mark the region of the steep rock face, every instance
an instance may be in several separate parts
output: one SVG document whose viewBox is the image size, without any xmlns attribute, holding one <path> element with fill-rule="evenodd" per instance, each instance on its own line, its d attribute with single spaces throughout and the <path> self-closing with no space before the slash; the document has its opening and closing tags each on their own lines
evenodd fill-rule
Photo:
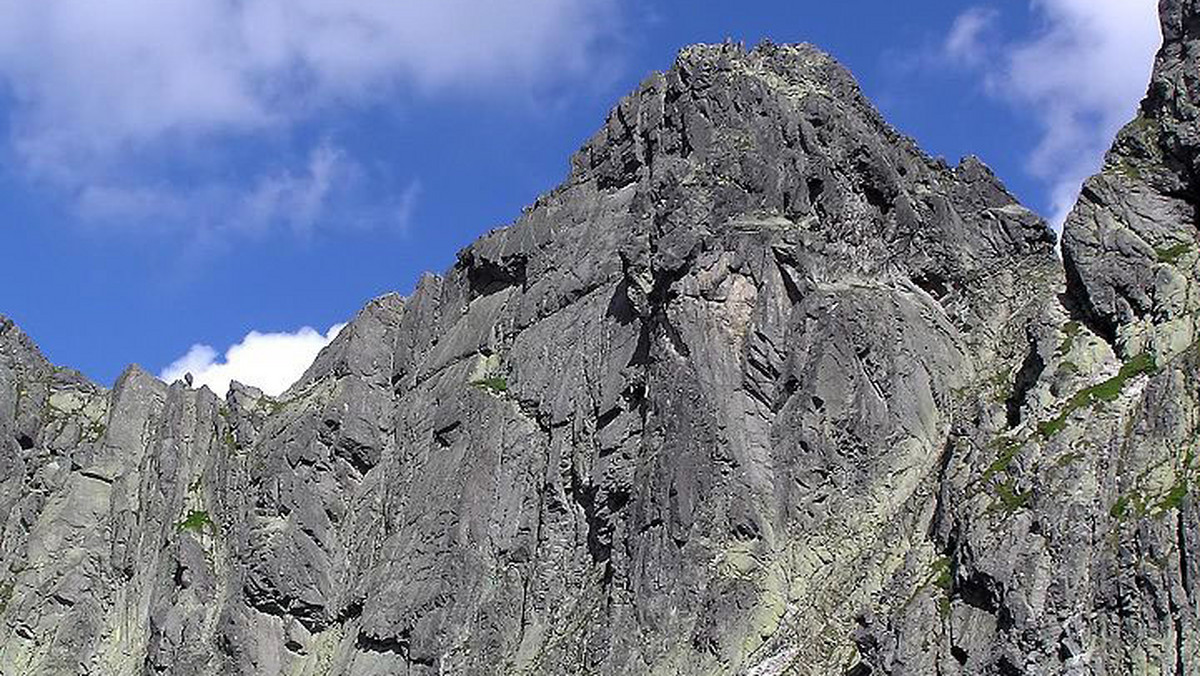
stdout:
<svg viewBox="0 0 1200 676">
<path fill-rule="evenodd" d="M 1189 352 L 1156 353 L 1156 374 L 1128 346 L 1160 345 L 1127 325 L 1107 254 L 1086 254 L 1083 204 L 1067 230 L 1067 277 L 1053 253 L 1053 235 L 974 158 L 952 168 L 926 156 L 882 121 L 845 70 L 812 46 L 686 48 L 670 71 L 647 78 L 573 158 L 570 177 L 512 224 L 473 243 L 445 275 L 424 277 L 411 297 L 386 296 L 369 303 L 282 398 L 235 385 L 225 400 L 130 369 L 110 392 L 49 364 L 11 323 L 0 331 L 0 498 L 4 538 L 0 545 L 0 670 L 32 674 L 529 674 L 1032 673 L 1127 673 L 1138 664 L 1192 663 L 1194 616 L 1186 551 L 1196 525 L 1187 491 L 1192 456 L 1164 463 L 1195 423 Z M 1165 46 L 1155 82 L 1188 82 L 1179 39 Z M 1167 1 L 1163 16 L 1194 37 L 1195 11 Z M 1183 481 L 1160 498 L 1138 472 L 1142 466 Z M 1125 358 L 1120 382 L 1081 398 L 1075 393 L 1114 374 Z"/>
<path fill-rule="evenodd" d="M 1120 132 L 1106 160 L 1104 171 L 1089 180 L 1065 230 L 1063 252 L 1074 295 L 1097 330 L 1127 354 L 1147 349 L 1173 354 L 1194 342 L 1194 313 L 1200 306 L 1195 280 L 1196 224 L 1200 217 L 1200 25 L 1194 2 L 1163 2 L 1162 13 L 1163 47 L 1158 55 L 1150 88 L 1135 120 Z"/>
<path fill-rule="evenodd" d="M 1200 406 L 1196 389 L 1200 358 L 1197 345 L 1197 246 L 1200 140 L 1196 106 L 1200 98 L 1200 7 L 1190 0 L 1163 0 L 1161 7 L 1164 40 L 1147 96 L 1136 119 L 1120 132 L 1101 173 L 1089 180 L 1065 226 L 1062 251 L 1065 265 L 1064 294 L 1029 325 L 1030 352 L 1013 384 L 1022 395 L 1006 423 L 993 417 L 984 402 L 964 403 L 954 430 L 933 533 L 941 554 L 916 602 L 889 617 L 864 617 L 858 643 L 875 673 L 1116 674 L 1188 674 L 1200 669 L 1200 603 L 1195 586 L 1198 572 L 1198 519 L 1193 496 L 1198 473 Z M 922 609 L 937 604 L 937 616 Z"/>
</svg>

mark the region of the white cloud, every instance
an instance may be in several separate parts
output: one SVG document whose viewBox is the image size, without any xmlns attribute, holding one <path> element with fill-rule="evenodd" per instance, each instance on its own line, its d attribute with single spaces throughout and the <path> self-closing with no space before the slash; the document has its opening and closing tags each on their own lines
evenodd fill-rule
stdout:
<svg viewBox="0 0 1200 676">
<path fill-rule="evenodd" d="M 985 44 L 987 33 L 999 16 L 997 11 L 991 8 L 973 7 L 960 14 L 953 23 L 944 43 L 944 51 L 949 58 L 960 63 L 974 66 L 979 64 L 985 59 L 988 50 Z"/>
<path fill-rule="evenodd" d="M 368 175 L 367 170 L 343 149 L 327 141 L 310 150 L 307 161 L 299 168 L 277 167 L 236 185 L 218 180 L 190 187 L 129 181 L 119 175 L 81 188 L 77 194 L 76 211 L 85 222 L 144 228 L 151 222 L 160 228 L 199 229 L 211 235 L 225 233 L 260 234 L 280 225 L 301 236 L 310 236 L 319 223 L 336 211 L 336 221 L 344 228 L 372 228 L 403 232 L 407 230 L 421 192 L 420 181 L 412 180 L 397 192 L 378 193 L 378 177 Z"/>
<path fill-rule="evenodd" d="M 299 379 L 314 360 L 318 353 L 336 337 L 345 324 L 337 324 L 323 334 L 309 327 L 304 327 L 294 333 L 262 333 L 252 331 L 240 342 L 230 347 L 222 359 L 211 345 L 194 344 L 187 353 L 162 370 L 159 377 L 169 383 L 184 377 L 185 373 L 192 373 L 194 387 L 206 385 L 220 396 L 224 396 L 233 380 L 259 388 L 271 395 L 279 395 Z"/>
<path fill-rule="evenodd" d="M 394 96 L 397 85 L 410 84 L 424 90 L 487 87 L 498 89 L 527 86 L 547 78 L 576 75 L 585 70 L 595 43 L 611 29 L 611 0 L 523 0 L 517 3 L 482 0 L 111 0 L 0 0 L 0 76 L 10 84 L 17 104 L 18 147 L 25 158 L 47 169 L 60 169 L 64 160 L 105 160 L 115 150 L 139 146 L 176 133 L 256 129 L 286 123 L 316 106 Z"/>
<path fill-rule="evenodd" d="M 197 193 L 248 193 L 234 197 L 218 195 L 218 204 L 250 211 L 300 210 L 292 225 L 303 229 L 327 198 L 335 172 L 354 168 L 353 159 L 325 145 L 314 149 L 308 164 L 275 174 L 229 177 L 227 171 L 215 170 L 224 181 L 182 194 L 176 185 L 129 178 L 154 173 L 154 167 L 216 152 L 214 142 L 286 138 L 288 131 L 326 114 L 427 94 L 451 91 L 519 96 L 590 72 L 599 44 L 615 35 L 616 0 L 246 0 L 0 0 L 0 94 L 9 100 L 9 149 L 23 171 L 81 197 L 84 213 L 191 211 Z"/>
<path fill-rule="evenodd" d="M 1011 42 L 994 39 L 995 16 L 980 8 L 970 9 L 960 15 L 944 46 L 946 57 L 980 70 L 989 93 L 1007 101 L 1037 119 L 1043 133 L 1028 162 L 1028 171 L 1048 185 L 1052 223 L 1059 227 L 1077 198 L 1081 182 L 1100 168 L 1103 156 L 1119 128 L 1134 116 L 1137 104 L 1146 91 L 1155 50 L 1161 40 L 1155 0 L 1030 0 L 1040 26 L 1035 35 Z"/>
<path fill-rule="evenodd" d="M 244 200 L 245 210 L 249 221 L 256 223 L 270 223 L 285 214 L 297 228 L 310 229 L 323 210 L 333 182 L 341 177 L 348 181 L 355 180 L 359 167 L 349 163 L 341 150 L 327 144 L 318 147 L 311 152 L 304 172 L 297 176 L 286 170 L 276 175 L 265 177 Z"/>
</svg>

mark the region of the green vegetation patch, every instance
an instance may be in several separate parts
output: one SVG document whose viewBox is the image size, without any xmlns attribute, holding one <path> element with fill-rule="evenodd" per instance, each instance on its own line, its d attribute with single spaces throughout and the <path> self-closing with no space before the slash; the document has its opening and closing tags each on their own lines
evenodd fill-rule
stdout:
<svg viewBox="0 0 1200 676">
<path fill-rule="evenodd" d="M 942 592 L 937 600 L 939 615 L 943 621 L 949 617 L 951 609 L 951 598 L 953 591 L 953 579 L 952 562 L 950 557 L 944 555 L 937 558 L 931 565 L 931 583 Z"/>
<path fill-rule="evenodd" d="M 1025 507 L 1033 497 L 1033 490 L 1020 491 L 1016 490 L 1016 479 L 1010 476 L 1001 479 L 999 475 L 1006 474 L 1014 461 L 1029 440 L 1000 437 L 992 441 L 992 446 L 997 449 L 997 455 L 977 481 L 982 486 L 988 486 L 992 495 L 992 501 L 987 508 L 988 512 L 1010 515 Z"/>
<path fill-rule="evenodd" d="M 1189 478 L 1186 474 L 1177 476 L 1171 488 L 1159 501 L 1156 506 L 1156 511 L 1160 513 L 1179 508 L 1189 489 Z"/>
<path fill-rule="evenodd" d="M 1057 375 L 1062 376 L 1070 376 L 1080 374 L 1080 368 L 1074 362 L 1067 360 L 1062 360 L 1057 367 Z"/>
<path fill-rule="evenodd" d="M 1192 487 L 1200 478 L 1200 468 L 1196 465 L 1195 451 L 1189 450 L 1185 455 L 1181 471 L 1176 472 L 1174 481 L 1164 494 L 1149 494 L 1139 489 L 1118 497 L 1110 509 L 1110 516 L 1119 521 L 1131 518 L 1140 518 L 1149 517 L 1160 518 L 1169 512 L 1180 508 Z"/>
<path fill-rule="evenodd" d="M 930 592 L 934 597 L 941 617 L 944 621 L 949 615 L 951 608 L 951 598 L 953 591 L 953 562 L 949 556 L 941 555 L 929 564 L 929 572 L 922 582 L 918 585 L 909 598 L 905 605 L 910 604 L 925 590 L 931 587 L 938 589 L 942 593 Z"/>
<path fill-rule="evenodd" d="M 997 456 L 985 470 L 979 481 L 985 482 L 998 474 L 1007 470 L 1024 445 L 1024 441 L 1005 437 L 999 437 L 993 442 L 993 446 L 997 448 Z"/>
<path fill-rule="evenodd" d="M 1131 502 L 1134 496 L 1128 495 L 1121 495 L 1117 500 L 1110 508 L 1110 516 L 1119 520 L 1125 518 L 1130 512 Z"/>
<path fill-rule="evenodd" d="M 498 395 L 503 394 L 507 392 L 507 380 L 502 376 L 490 376 L 472 382 L 471 384 L 485 390 Z"/>
<path fill-rule="evenodd" d="M 1064 454 L 1055 460 L 1055 467 L 1060 468 L 1068 466 L 1076 462 L 1080 461 L 1085 457 L 1083 453 L 1074 451 Z"/>
<path fill-rule="evenodd" d="M 952 590 L 953 580 L 951 561 L 950 557 L 943 555 L 930 564 L 931 576 L 930 583 L 947 593 Z"/>
<path fill-rule="evenodd" d="M 996 485 L 996 500 L 989 507 L 989 511 L 1001 511 L 1008 515 L 1010 515 L 1027 506 L 1032 497 L 1032 490 L 1017 491 L 1015 479 L 1010 478 Z"/>
<path fill-rule="evenodd" d="M 1153 356 L 1147 353 L 1142 353 L 1123 364 L 1118 374 L 1096 385 L 1084 389 L 1073 395 L 1056 417 L 1038 424 L 1038 433 L 1045 438 L 1050 438 L 1065 428 L 1068 417 L 1076 411 L 1103 402 L 1111 402 L 1118 398 L 1129 380 L 1137 376 L 1153 372 L 1157 368 Z"/>
<path fill-rule="evenodd" d="M 216 527 L 209 515 L 206 511 L 192 510 L 185 519 L 177 524 L 179 530 L 184 531 L 190 531 L 196 533 L 202 533 L 206 530 L 215 533 Z"/>
<path fill-rule="evenodd" d="M 1174 265 L 1186 254 L 1192 250 L 1191 244 L 1185 243 L 1181 243 L 1170 247 L 1156 250 L 1156 255 L 1159 262 Z"/>
<path fill-rule="evenodd" d="M 1116 169 L 1124 176 L 1132 181 L 1141 181 L 1143 177 L 1141 170 L 1135 165 L 1127 159 L 1123 158 L 1118 161 Z"/>
<path fill-rule="evenodd" d="M 291 399 L 281 400 L 273 398 L 269 396 L 264 396 L 255 402 L 255 408 L 256 412 L 267 417 L 271 417 L 278 414 L 292 401 Z"/>
</svg>

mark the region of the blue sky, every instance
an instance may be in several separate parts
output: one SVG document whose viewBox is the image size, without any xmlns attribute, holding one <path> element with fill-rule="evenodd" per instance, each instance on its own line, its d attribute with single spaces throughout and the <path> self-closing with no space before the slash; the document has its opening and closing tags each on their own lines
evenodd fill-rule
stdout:
<svg viewBox="0 0 1200 676">
<path fill-rule="evenodd" d="M 230 376 L 280 389 L 366 300 L 389 291 L 409 292 L 421 271 L 447 268 L 457 250 L 487 230 L 511 222 L 524 206 L 565 177 L 569 155 L 601 124 L 608 109 L 650 71 L 666 69 L 682 45 L 725 40 L 817 43 L 848 65 L 889 120 L 931 153 L 951 160 L 977 153 L 1031 207 L 1057 222 L 1144 90 L 1158 36 L 1154 0 L 1008 0 L 842 3 L 790 1 L 699 3 L 676 0 L 524 0 L 518 4 L 481 0 L 312 0 L 0 0 L 0 206 L 5 264 L 0 268 L 0 312 L 17 320 L 51 358 L 108 385 L 129 362 L 170 377 L 188 369 L 219 390 Z"/>
</svg>

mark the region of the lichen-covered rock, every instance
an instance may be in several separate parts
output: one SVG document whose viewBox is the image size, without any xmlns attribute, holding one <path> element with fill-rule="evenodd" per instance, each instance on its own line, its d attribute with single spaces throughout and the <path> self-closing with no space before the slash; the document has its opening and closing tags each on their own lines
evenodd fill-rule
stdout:
<svg viewBox="0 0 1200 676">
<path fill-rule="evenodd" d="M 1164 0 L 1161 4 L 1164 40 L 1149 91 L 1136 119 L 1120 132 L 1101 173 L 1089 179 L 1063 233 L 1064 285 L 1060 303 L 1047 305 L 1028 325 L 1029 347 L 1020 371 L 998 378 L 1010 403 L 1006 415 L 982 398 L 966 397 L 952 433 L 932 534 L 939 556 L 930 567 L 928 582 L 905 608 L 886 616 L 864 616 L 857 639 L 871 673 L 1062 674 L 1189 674 L 1200 670 L 1200 598 L 1194 585 L 1200 566 L 1195 487 L 1200 475 L 1200 400 L 1195 387 L 1200 371 L 1197 233 L 1200 76 L 1200 8 L 1193 0 Z"/>
<path fill-rule="evenodd" d="M 369 303 L 290 390 L 277 399 L 236 383 L 224 399 L 130 369 L 110 392 L 49 364 L 10 322 L 0 328 L 0 672 L 27 674 L 855 674 L 1186 673 L 1196 662 L 1193 480 L 1197 355 L 1177 321 L 1189 312 L 1194 255 L 1153 250 L 1185 226 L 1157 222 L 1184 213 L 1161 154 L 1188 158 L 1187 124 L 1165 112 L 1195 73 L 1177 63 L 1195 33 L 1195 7 L 1164 3 L 1169 38 L 1149 104 L 1169 139 L 1141 160 L 1142 192 L 1095 186 L 1067 225 L 1064 274 L 1050 230 L 973 157 L 948 167 L 887 126 L 844 69 L 812 46 L 688 47 L 671 70 L 647 78 L 573 158 L 569 178 L 509 226 L 480 238 L 444 276 L 426 275 L 410 297 L 385 296 Z"/>
</svg>

